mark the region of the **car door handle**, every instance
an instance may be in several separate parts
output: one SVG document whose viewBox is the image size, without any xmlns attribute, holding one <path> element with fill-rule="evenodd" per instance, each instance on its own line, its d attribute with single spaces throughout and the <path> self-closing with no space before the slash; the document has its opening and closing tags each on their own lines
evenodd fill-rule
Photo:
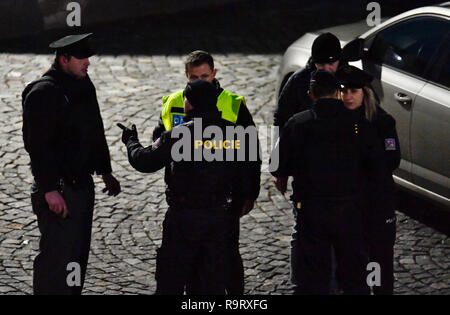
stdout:
<svg viewBox="0 0 450 315">
<path fill-rule="evenodd" d="M 404 93 L 398 92 L 394 94 L 394 96 L 399 103 L 403 105 L 410 105 L 412 102 L 412 98 Z"/>
</svg>

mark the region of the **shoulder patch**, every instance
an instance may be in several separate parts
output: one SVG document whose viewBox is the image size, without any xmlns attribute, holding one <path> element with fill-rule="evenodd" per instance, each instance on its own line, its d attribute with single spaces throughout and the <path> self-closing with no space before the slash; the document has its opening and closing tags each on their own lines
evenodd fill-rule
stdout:
<svg viewBox="0 0 450 315">
<path fill-rule="evenodd" d="M 389 151 L 392 150 L 396 150 L 396 142 L 395 138 L 386 138 L 384 142 L 385 142 L 385 150 Z"/>
<path fill-rule="evenodd" d="M 176 126 L 184 123 L 184 115 L 181 115 L 173 114 L 172 124 L 174 128 Z"/>
</svg>

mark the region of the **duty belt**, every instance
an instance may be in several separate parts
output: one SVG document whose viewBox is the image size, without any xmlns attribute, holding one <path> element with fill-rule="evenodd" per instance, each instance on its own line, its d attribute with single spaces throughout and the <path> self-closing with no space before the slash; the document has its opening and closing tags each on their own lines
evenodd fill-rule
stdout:
<svg viewBox="0 0 450 315">
<path fill-rule="evenodd" d="M 63 185 L 67 185 L 72 187 L 73 188 L 78 188 L 85 187 L 91 183 L 92 181 L 92 176 L 89 174 L 81 174 L 83 175 L 71 176 L 65 176 L 60 179 L 60 184 Z"/>
</svg>

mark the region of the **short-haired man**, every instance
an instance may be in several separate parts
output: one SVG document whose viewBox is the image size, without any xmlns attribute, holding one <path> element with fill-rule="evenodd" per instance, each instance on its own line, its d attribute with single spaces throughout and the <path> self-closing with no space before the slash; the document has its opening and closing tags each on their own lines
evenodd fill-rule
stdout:
<svg viewBox="0 0 450 315">
<path fill-rule="evenodd" d="M 334 74 L 340 65 L 345 64 L 339 39 L 331 33 L 323 33 L 314 40 L 311 50 L 311 56 L 305 68 L 297 70 L 288 80 L 280 93 L 276 110 L 274 114 L 274 125 L 279 127 L 281 131 L 286 122 L 295 114 L 311 108 L 313 104 L 313 102 L 309 93 L 311 75 L 313 71 L 320 70 L 324 70 Z M 293 229 L 291 245 L 291 280 L 295 288 L 298 284 L 296 267 L 297 254 L 296 246 L 297 240 L 297 225 L 294 225 Z M 277 189 L 284 194 L 287 189 L 287 177 L 279 177 L 273 179 Z M 294 217 L 297 216 L 296 200 L 293 200 L 294 205 L 293 210 Z"/>
<path fill-rule="evenodd" d="M 298 212 L 296 217 L 299 235 L 297 245 L 298 255 L 295 267 L 298 273 L 299 287 L 297 293 L 312 294 L 330 294 L 331 257 L 331 246 L 335 247 L 340 280 L 340 284 L 345 294 L 367 294 L 369 289 L 366 283 L 366 258 L 363 254 L 361 209 L 356 208 L 361 185 L 361 179 L 368 171 L 376 179 L 383 169 L 381 149 L 377 145 L 377 140 L 375 131 L 368 121 L 359 117 L 344 107 L 342 101 L 338 100 L 338 81 L 330 72 L 319 70 L 312 75 L 310 89 L 314 102 L 313 107 L 315 118 L 306 120 L 304 116 L 309 115 L 308 111 L 295 114 L 285 125 L 276 148 L 279 153 L 279 168 L 271 173 L 274 177 L 293 176 L 294 198 Z"/>
<path fill-rule="evenodd" d="M 50 47 L 56 49 L 56 57 L 52 66 L 42 77 L 28 85 L 22 94 L 23 106 L 23 138 L 26 151 L 30 154 L 32 172 L 34 179 L 31 196 L 33 212 L 37 215 L 38 225 L 41 235 L 39 253 L 34 261 L 33 288 L 35 294 L 81 294 L 85 277 L 90 247 L 92 222 L 94 203 L 94 186 L 91 174 L 101 175 L 107 187 L 103 191 L 115 196 L 120 192 L 120 184 L 112 174 L 109 151 L 104 133 L 104 129 L 94 86 L 87 73 L 90 64 L 88 58 L 94 54 L 88 42 L 89 34 L 67 36 L 52 43 Z M 70 272 L 75 272 L 72 283 L 67 281 Z"/>
<path fill-rule="evenodd" d="M 255 126 L 253 119 L 246 105 L 244 97 L 235 94 L 221 87 L 219 82 L 216 78 L 217 69 L 215 68 L 213 58 L 207 51 L 197 50 L 190 53 L 185 60 L 185 74 L 188 82 L 192 82 L 198 79 L 209 82 L 215 86 L 217 95 L 217 107 L 221 114 L 222 118 L 245 128 L 251 126 Z M 228 245 L 227 266 L 229 274 L 228 273 L 227 294 L 244 294 L 244 271 L 242 259 L 239 252 L 239 243 L 240 217 L 248 213 L 253 207 L 254 202 L 257 198 L 259 194 L 260 170 L 261 162 L 252 164 L 251 180 L 253 189 L 248 200 L 242 200 L 235 204 L 244 203 L 244 207 L 237 206 L 234 210 L 235 214 L 234 228 Z M 181 90 L 163 97 L 163 106 L 159 122 L 153 132 L 153 141 L 159 138 L 163 131 L 167 131 L 184 122 L 183 118 L 185 117 L 183 95 L 183 90 Z M 186 286 L 187 292 L 194 294 L 198 291 L 199 284 L 194 281 L 190 281 Z M 199 279 L 195 275 L 192 279 Z"/>
</svg>

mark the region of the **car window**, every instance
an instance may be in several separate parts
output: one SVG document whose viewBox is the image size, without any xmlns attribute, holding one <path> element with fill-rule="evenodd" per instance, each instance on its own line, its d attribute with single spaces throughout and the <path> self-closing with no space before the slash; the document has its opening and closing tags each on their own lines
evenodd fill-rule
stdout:
<svg viewBox="0 0 450 315">
<path fill-rule="evenodd" d="M 428 16 L 422 17 L 414 18 L 398 23 L 379 32 L 376 36 L 369 50 L 368 58 L 377 63 L 382 63 L 412 74 L 423 77 L 427 66 L 442 42 L 446 35 L 450 33 L 450 21 L 435 17 Z"/>
<path fill-rule="evenodd" d="M 429 72 L 430 72 L 430 80 L 434 82 L 444 86 L 450 89 L 450 46 L 447 41 L 447 44 L 439 52 L 440 56 L 436 63 L 432 67 Z"/>
</svg>

